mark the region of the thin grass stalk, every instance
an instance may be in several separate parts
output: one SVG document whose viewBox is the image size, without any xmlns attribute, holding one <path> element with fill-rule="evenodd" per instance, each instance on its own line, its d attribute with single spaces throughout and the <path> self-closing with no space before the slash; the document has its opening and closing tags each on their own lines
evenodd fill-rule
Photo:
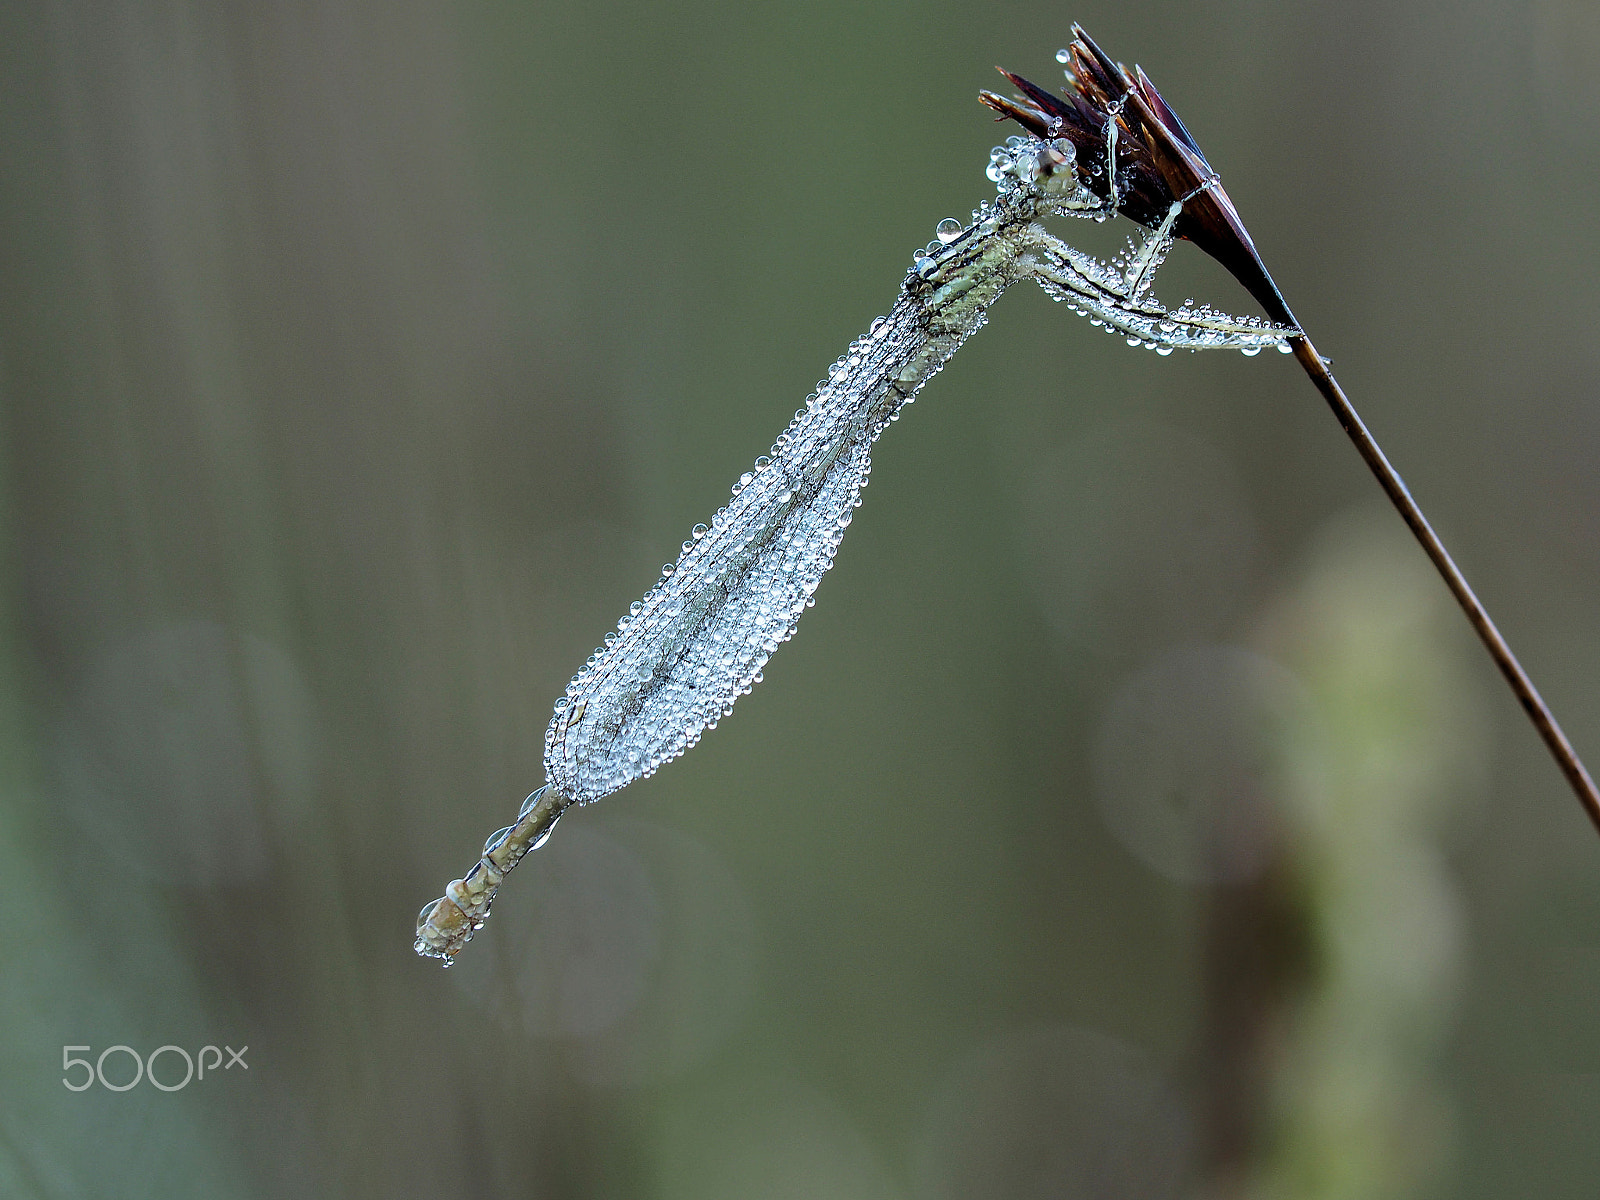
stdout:
<svg viewBox="0 0 1600 1200">
<path fill-rule="evenodd" d="M 1039 137 L 1070 139 L 1080 162 L 1100 164 L 1087 183 L 1123 215 L 1148 228 L 1168 205 L 1183 204 L 1172 234 L 1197 245 L 1232 273 L 1274 320 L 1299 332 L 1289 339 L 1290 348 L 1435 566 L 1569 782 L 1597 831 L 1600 827 L 1600 792 L 1549 708 L 1433 528 L 1300 325 L 1265 266 L 1234 205 L 1188 129 L 1160 95 L 1140 66 L 1131 71 L 1111 58 L 1076 24 L 1075 41 L 1057 57 L 1067 65 L 1068 88 L 1059 95 L 1001 69 L 1021 94 L 1013 100 L 983 91 L 980 101 Z"/>
<path fill-rule="evenodd" d="M 1600 792 L 1560 725 L 1529 676 L 1398 474 L 1308 337 L 1290 340 L 1294 356 L 1328 403 L 1345 432 L 1446 583 L 1475 631 L 1569 782 L 1594 826 L 1600 832 Z"/>
</svg>

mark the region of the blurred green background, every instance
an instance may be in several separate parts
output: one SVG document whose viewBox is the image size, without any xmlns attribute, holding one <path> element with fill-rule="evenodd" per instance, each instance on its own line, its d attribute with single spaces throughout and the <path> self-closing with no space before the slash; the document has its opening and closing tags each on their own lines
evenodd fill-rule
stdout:
<svg viewBox="0 0 1600 1200">
<path fill-rule="evenodd" d="M 51 1 L 0 8 L 0 872 L 9 892 L 0 953 L 0 1194 L 14 1197 L 816 1197 L 863 1198 L 1592 1196 L 1600 1159 L 1600 842 L 1320 401 L 1287 358 L 1138 354 L 1020 287 L 880 445 L 865 504 L 797 637 L 738 711 L 680 763 L 567 820 L 503 891 L 490 924 L 449 973 L 411 953 L 413 918 L 542 779 L 542 730 L 568 676 L 782 426 L 830 361 L 891 302 L 914 248 L 987 195 L 987 148 L 1007 135 L 974 100 L 998 63 L 1052 86 L 1072 19 L 1150 73 L 1217 165 L 1284 290 L 1584 752 L 1600 759 L 1600 373 L 1592 333 L 1600 306 L 1600 13 L 1586 0 L 1442 3 L 628 5 Z M 61 1047 L 248 1045 L 247 1063 L 172 1091 L 63 1087 Z M 1180 246 L 1155 290 L 1249 312 L 1235 284 Z M 1121 234 L 1077 225 L 1061 232 L 1107 253 Z"/>
</svg>

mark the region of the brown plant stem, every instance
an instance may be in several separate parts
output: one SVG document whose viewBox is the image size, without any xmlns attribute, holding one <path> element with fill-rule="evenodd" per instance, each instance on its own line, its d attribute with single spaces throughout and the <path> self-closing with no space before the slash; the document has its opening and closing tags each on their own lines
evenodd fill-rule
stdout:
<svg viewBox="0 0 1600 1200">
<path fill-rule="evenodd" d="M 1302 329 L 1268 272 L 1239 214 L 1195 140 L 1140 67 L 1130 71 L 1105 53 L 1080 26 L 1074 25 L 1066 92 L 1060 96 L 1001 69 L 1022 95 L 1015 101 L 984 91 L 979 101 L 1040 138 L 1070 138 L 1080 161 L 1104 163 L 1101 175 L 1088 174 L 1085 185 L 1107 200 L 1115 194 L 1118 211 L 1150 229 L 1153 215 L 1177 200 L 1184 205 L 1173 235 L 1192 242 L 1226 268 L 1262 306 L 1272 320 L 1296 330 Z M 1307 336 L 1302 332 L 1289 340 L 1293 352 L 1432 561 L 1567 778 L 1596 828 L 1600 832 L 1600 792 L 1527 674 Z M 1110 181 L 1119 168 L 1108 132 L 1114 128 L 1127 179 L 1120 194 Z"/>
<path fill-rule="evenodd" d="M 1564 773 L 1596 829 L 1600 832 L 1600 792 L 1541 695 L 1417 504 L 1398 472 L 1394 469 L 1308 337 L 1301 335 L 1290 342 L 1295 357 L 1328 403 L 1338 421 L 1443 578 L 1500 671 Z"/>
</svg>

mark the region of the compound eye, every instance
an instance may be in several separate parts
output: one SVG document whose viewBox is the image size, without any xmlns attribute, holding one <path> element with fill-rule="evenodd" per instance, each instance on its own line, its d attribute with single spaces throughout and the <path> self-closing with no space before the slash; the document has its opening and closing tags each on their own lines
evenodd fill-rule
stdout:
<svg viewBox="0 0 1600 1200">
<path fill-rule="evenodd" d="M 1075 167 L 1075 152 L 1070 142 L 1058 140 L 1042 147 L 1037 157 L 1038 183 L 1046 192 L 1057 195 L 1074 191 L 1079 186 Z"/>
</svg>

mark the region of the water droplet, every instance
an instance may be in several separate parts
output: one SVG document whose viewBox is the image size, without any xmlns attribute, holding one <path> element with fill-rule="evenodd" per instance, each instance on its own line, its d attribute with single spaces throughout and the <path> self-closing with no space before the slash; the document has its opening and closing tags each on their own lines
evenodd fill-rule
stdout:
<svg viewBox="0 0 1600 1200">
<path fill-rule="evenodd" d="M 961 236 L 964 230 L 961 222 L 954 218 L 945 218 L 939 222 L 936 228 L 936 235 L 940 243 L 947 245 L 953 242 Z"/>
<path fill-rule="evenodd" d="M 885 317 L 879 316 L 872 323 L 869 333 L 874 340 L 881 339 L 888 331 L 888 322 Z"/>
<path fill-rule="evenodd" d="M 696 540 L 700 539 L 709 532 L 708 527 L 704 524 L 696 524 L 692 530 L 692 537 Z"/>
<path fill-rule="evenodd" d="M 487 855 L 500 845 L 511 832 L 511 827 L 505 827 L 490 836 L 485 843 L 483 853 Z"/>
<path fill-rule="evenodd" d="M 1241 347 L 1241 353 L 1247 357 L 1253 357 L 1259 354 L 1262 348 L 1260 345 L 1250 345 Z"/>
<path fill-rule="evenodd" d="M 1063 64 L 1067 64 L 1071 62 L 1072 55 L 1070 49 L 1062 48 L 1057 51 L 1055 56 L 1058 63 Z"/>
<path fill-rule="evenodd" d="M 1288 354 L 1292 353 L 1292 349 L 1287 341 L 1281 341 L 1277 343 L 1277 349 L 1280 354 Z"/>
<path fill-rule="evenodd" d="M 914 262 L 914 270 L 922 279 L 929 279 L 937 272 L 937 264 L 932 258 L 920 257 Z"/>
</svg>

